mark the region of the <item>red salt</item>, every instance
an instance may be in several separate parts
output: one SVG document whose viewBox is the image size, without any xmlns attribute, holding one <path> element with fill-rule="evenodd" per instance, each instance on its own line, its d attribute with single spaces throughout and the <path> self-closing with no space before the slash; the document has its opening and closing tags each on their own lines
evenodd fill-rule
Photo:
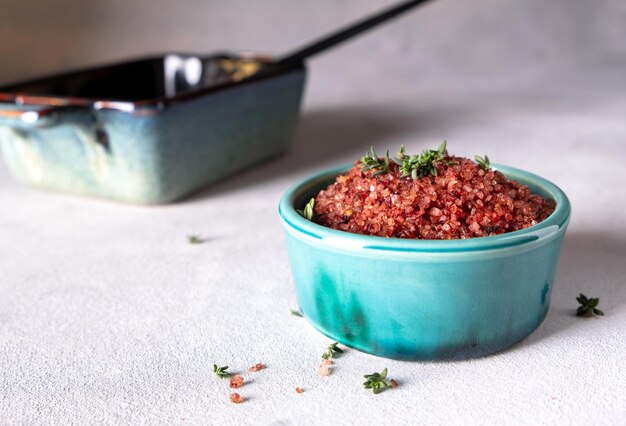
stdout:
<svg viewBox="0 0 626 426">
<path fill-rule="evenodd" d="M 244 382 L 244 378 L 242 376 L 238 375 L 235 375 L 230 378 L 230 382 L 229 384 L 230 388 L 238 388 L 242 386 Z"/>
<path fill-rule="evenodd" d="M 532 193 L 528 187 L 508 178 L 500 172 L 484 169 L 469 159 L 445 154 L 444 161 L 436 161 L 437 176 L 428 175 L 415 180 L 410 177 L 402 177 L 398 166 L 392 162 L 387 173 L 373 175 L 376 170 L 362 172 L 359 161 L 346 174 L 338 177 L 334 183 L 318 193 L 315 199 L 315 221 L 323 226 L 358 234 L 415 239 L 461 239 L 501 234 L 529 227 L 547 218 L 555 210 L 555 202 Z"/>
<path fill-rule="evenodd" d="M 230 396 L 230 401 L 234 403 L 240 403 L 244 401 L 244 398 L 238 393 L 231 393 Z"/>
<path fill-rule="evenodd" d="M 330 376 L 331 372 L 330 365 L 331 364 L 333 363 L 322 362 L 322 364 L 320 364 L 319 370 L 319 374 L 324 377 Z"/>
<path fill-rule="evenodd" d="M 260 363 L 257 364 L 249 368 L 249 371 L 252 372 L 257 372 L 265 368 L 266 368 L 264 364 Z"/>
</svg>

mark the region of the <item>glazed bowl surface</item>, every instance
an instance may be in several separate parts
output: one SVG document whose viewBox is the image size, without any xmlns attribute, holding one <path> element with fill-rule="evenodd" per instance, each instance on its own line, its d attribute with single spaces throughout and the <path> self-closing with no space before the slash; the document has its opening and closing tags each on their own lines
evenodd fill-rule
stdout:
<svg viewBox="0 0 626 426">
<path fill-rule="evenodd" d="M 541 323 L 547 314 L 559 255 L 571 213 L 569 199 L 556 185 L 536 175 L 510 167 L 493 165 L 507 176 L 529 186 L 533 192 L 556 201 L 556 209 L 547 219 L 529 228 L 495 236 L 458 240 L 415 240 L 358 235 L 327 228 L 307 220 L 297 213 L 311 197 L 334 181 L 337 176 L 350 167 L 343 167 L 322 172 L 295 185 L 285 193 L 279 204 L 279 214 L 283 225 L 298 302 L 302 313 L 313 326 L 325 335 L 355 349 L 387 358 L 413 360 L 459 360 L 492 354 L 514 345 L 532 333 Z"/>
</svg>

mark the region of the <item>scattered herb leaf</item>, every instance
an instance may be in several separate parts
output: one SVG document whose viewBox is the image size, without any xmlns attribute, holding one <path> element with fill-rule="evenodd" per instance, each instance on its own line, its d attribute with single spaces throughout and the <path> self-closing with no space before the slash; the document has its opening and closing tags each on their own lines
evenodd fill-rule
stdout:
<svg viewBox="0 0 626 426">
<path fill-rule="evenodd" d="M 483 157 L 476 155 L 475 158 L 476 163 L 478 163 L 480 167 L 484 169 L 485 170 L 489 170 L 491 169 L 489 157 L 486 155 Z"/>
<path fill-rule="evenodd" d="M 389 157 L 389 153 L 388 149 L 384 158 L 379 158 L 372 146 L 368 152 L 361 158 L 361 171 L 376 170 L 372 175 L 373 176 L 379 175 L 388 172 L 389 167 L 391 162 Z"/>
<path fill-rule="evenodd" d="M 232 374 L 228 372 L 227 373 L 228 366 L 220 367 L 219 367 L 215 364 L 213 364 L 213 371 L 216 376 L 222 379 L 225 378 L 232 376 Z"/>
<path fill-rule="evenodd" d="M 337 346 L 339 342 L 334 342 L 328 346 L 326 350 L 322 355 L 322 359 L 326 360 L 334 358 L 336 354 L 345 352 L 343 350 Z"/>
<path fill-rule="evenodd" d="M 198 235 L 188 235 L 187 238 L 189 243 L 192 244 L 201 244 L 202 242 L 202 240 L 200 236 Z"/>
<path fill-rule="evenodd" d="M 414 155 L 406 155 L 404 145 L 401 146 L 397 156 L 394 158 L 394 162 L 400 166 L 401 177 L 406 177 L 410 176 L 413 180 L 424 177 L 428 175 L 437 176 L 437 171 L 435 163 L 439 161 L 443 161 L 446 153 L 447 141 L 443 141 L 436 150 L 423 150 L 420 154 Z"/>
<path fill-rule="evenodd" d="M 316 199 L 312 198 L 310 200 L 305 206 L 303 210 L 297 209 L 297 211 L 301 216 L 310 221 L 312 221 L 315 217 L 314 210 L 315 200 Z"/>
<path fill-rule="evenodd" d="M 290 314 L 293 316 L 299 317 L 303 317 L 303 315 L 300 311 L 291 309 L 289 309 Z"/>
<path fill-rule="evenodd" d="M 387 379 L 387 375 L 388 371 L 385 367 L 381 373 L 375 373 L 364 376 L 366 380 L 363 384 L 365 389 L 371 389 L 374 394 L 378 393 L 384 389 L 392 386 L 394 381 Z"/>
<path fill-rule="evenodd" d="M 588 298 L 582 293 L 575 299 L 582 305 L 577 308 L 576 316 L 588 318 L 595 315 L 599 316 L 603 316 L 604 312 L 598 309 L 597 308 L 599 302 L 599 298 Z"/>
</svg>

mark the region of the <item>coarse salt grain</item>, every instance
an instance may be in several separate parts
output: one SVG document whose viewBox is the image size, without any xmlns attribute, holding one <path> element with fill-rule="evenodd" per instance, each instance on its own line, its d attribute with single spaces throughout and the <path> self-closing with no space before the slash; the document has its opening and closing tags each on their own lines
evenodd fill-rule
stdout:
<svg viewBox="0 0 626 426">
<path fill-rule="evenodd" d="M 261 370 L 266 368 L 264 364 L 260 363 L 257 364 L 249 368 L 249 371 L 252 372 L 257 372 Z"/>
<path fill-rule="evenodd" d="M 231 393 L 230 396 L 230 401 L 234 403 L 240 403 L 244 402 L 244 398 L 238 393 Z"/>
<path fill-rule="evenodd" d="M 242 386 L 244 382 L 244 378 L 242 376 L 238 375 L 235 375 L 230 378 L 230 382 L 229 384 L 230 388 L 238 388 Z"/>
<path fill-rule="evenodd" d="M 322 363 L 319 368 L 319 372 L 321 376 L 325 377 L 330 376 L 331 372 L 330 367 L 330 365 L 326 363 Z"/>
</svg>

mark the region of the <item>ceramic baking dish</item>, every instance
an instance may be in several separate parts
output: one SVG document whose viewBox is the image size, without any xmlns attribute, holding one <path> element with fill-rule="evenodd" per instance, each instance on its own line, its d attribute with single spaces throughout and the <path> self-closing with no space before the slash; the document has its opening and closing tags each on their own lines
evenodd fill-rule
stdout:
<svg viewBox="0 0 626 426">
<path fill-rule="evenodd" d="M 412 0 L 403 2 L 282 56 L 216 54 L 207 57 L 174 53 L 119 63 L 8 86 L 0 88 L 0 149 L 10 171 L 17 179 L 38 187 L 141 204 L 167 203 L 178 199 L 210 183 L 286 151 L 291 143 L 299 113 L 305 79 L 305 60 L 342 42 L 428 1 Z"/>
<path fill-rule="evenodd" d="M 210 183 L 286 151 L 291 143 L 298 117 L 305 79 L 305 67 L 302 62 L 288 65 L 274 65 L 254 56 L 240 57 L 220 54 L 204 57 L 182 54 L 168 54 L 84 70 L 0 88 L 0 145 L 3 158 L 14 178 L 38 187 L 141 204 L 168 203 Z M 262 66 L 264 71 L 250 76 Z"/>
</svg>

